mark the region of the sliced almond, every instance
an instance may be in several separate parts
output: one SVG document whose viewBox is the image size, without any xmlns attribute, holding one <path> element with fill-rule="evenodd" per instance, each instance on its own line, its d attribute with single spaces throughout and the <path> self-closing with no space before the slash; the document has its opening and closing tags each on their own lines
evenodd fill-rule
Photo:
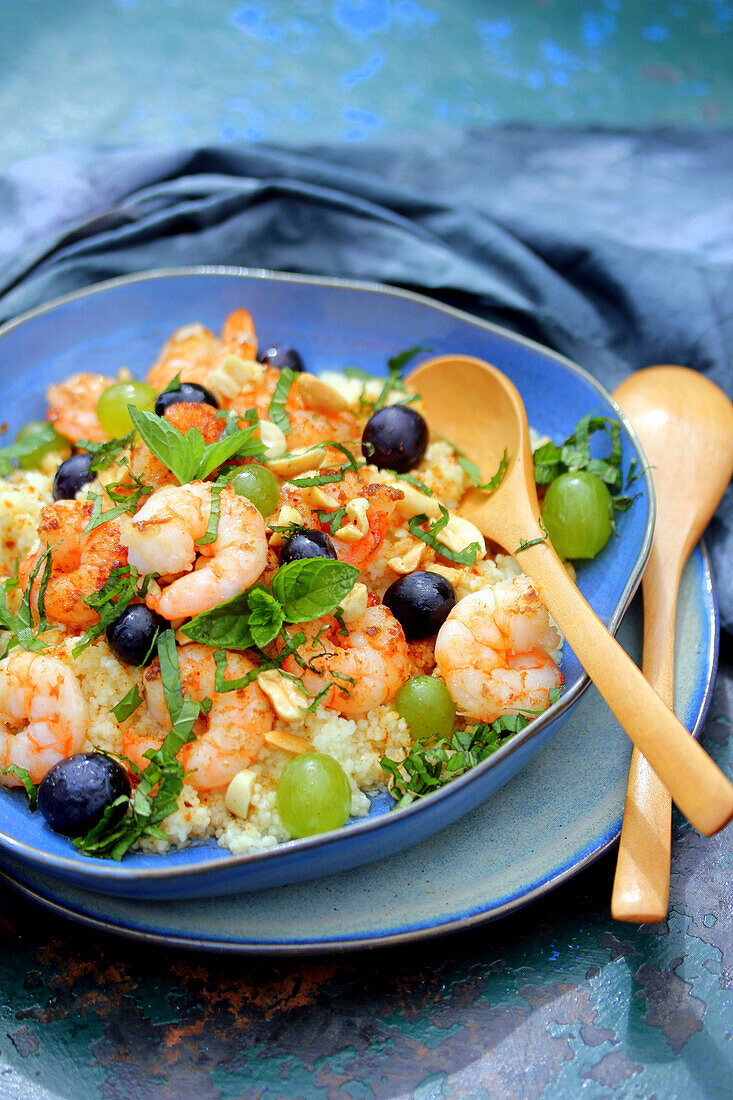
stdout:
<svg viewBox="0 0 733 1100">
<path fill-rule="evenodd" d="M 310 700 L 300 684 L 276 669 L 271 669 L 260 673 L 257 677 L 257 681 L 261 689 L 267 696 L 279 717 L 286 721 L 296 721 L 302 719 L 304 713 L 310 705 Z"/>
<path fill-rule="evenodd" d="M 324 491 L 321 486 L 313 486 L 303 489 L 303 496 L 312 507 L 318 507 L 328 509 L 338 509 L 340 506 L 340 501 L 333 495 Z"/>
<path fill-rule="evenodd" d="M 351 622 L 358 618 L 365 612 L 368 602 L 368 591 L 366 585 L 361 582 L 357 582 L 347 596 L 342 602 L 341 607 L 342 616 L 345 623 Z"/>
<path fill-rule="evenodd" d="M 284 504 L 275 518 L 273 524 L 276 527 L 286 527 L 291 524 L 302 524 L 302 518 L 299 512 L 290 505 Z M 285 539 L 280 532 L 276 531 L 271 534 L 269 541 L 272 547 L 279 547 L 284 543 Z"/>
<path fill-rule="evenodd" d="M 461 516 L 451 514 L 449 521 L 445 528 L 436 533 L 435 537 L 437 541 L 449 549 L 457 553 L 464 550 L 473 543 L 479 544 L 478 560 L 486 556 L 486 545 L 484 537 L 475 525 Z"/>
<path fill-rule="evenodd" d="M 369 502 L 365 497 L 356 497 L 346 505 L 346 521 L 336 533 L 334 537 L 347 542 L 357 542 L 369 532 L 368 514 Z"/>
<path fill-rule="evenodd" d="M 116 377 L 119 382 L 124 382 L 131 381 L 133 377 L 131 370 L 127 367 L 123 367 L 118 370 Z"/>
<path fill-rule="evenodd" d="M 274 747 L 293 754 L 298 755 L 312 750 L 313 746 L 309 741 L 304 738 L 286 731 L 278 730 L 272 730 L 265 734 L 265 741 L 270 745 Z"/>
<path fill-rule="evenodd" d="M 241 819 L 245 819 L 248 815 L 256 777 L 256 773 L 250 769 L 243 769 L 236 774 L 229 783 L 225 796 L 225 806 L 228 811 Z"/>
<path fill-rule="evenodd" d="M 413 540 L 413 545 L 409 546 L 406 550 L 387 559 L 387 563 L 392 570 L 398 573 L 405 575 L 415 571 L 419 568 L 425 546 L 426 545 L 417 540 Z"/>
<path fill-rule="evenodd" d="M 267 420 L 260 420 L 260 439 L 265 448 L 264 461 L 267 462 L 279 458 L 287 452 L 287 444 L 286 437 L 282 430 L 275 424 Z"/>
<path fill-rule="evenodd" d="M 298 388 L 305 407 L 309 409 L 333 413 L 343 411 L 349 408 L 349 403 L 345 396 L 332 386 L 312 374 L 303 373 L 298 376 L 297 382 Z"/>
<path fill-rule="evenodd" d="M 264 376 L 264 367 L 255 360 L 247 360 L 229 353 L 208 376 L 207 383 L 215 392 L 225 398 L 233 398 L 254 388 L 261 383 Z"/>
<path fill-rule="evenodd" d="M 396 509 L 405 520 L 420 514 L 425 514 L 431 519 L 438 519 L 441 514 L 438 498 L 429 496 L 407 482 L 400 479 L 398 486 L 403 494 L 403 498 L 396 503 Z"/>
<path fill-rule="evenodd" d="M 293 477 L 306 472 L 318 470 L 324 463 L 326 456 L 326 448 L 318 447 L 299 449 L 272 460 L 266 460 L 266 464 L 276 475 L 287 478 Z"/>
</svg>

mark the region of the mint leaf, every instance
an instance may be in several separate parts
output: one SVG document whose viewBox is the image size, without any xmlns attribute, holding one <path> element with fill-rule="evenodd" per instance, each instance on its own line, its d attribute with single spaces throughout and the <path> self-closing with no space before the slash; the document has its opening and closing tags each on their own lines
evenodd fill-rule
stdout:
<svg viewBox="0 0 733 1100">
<path fill-rule="evenodd" d="M 273 423 L 286 435 L 290 432 L 290 422 L 285 407 L 291 388 L 296 379 L 296 373 L 285 366 L 282 370 L 268 408 L 268 418 Z"/>
<path fill-rule="evenodd" d="M 38 428 L 31 437 L 0 448 L 0 476 L 7 476 L 12 468 L 12 461 L 30 454 L 38 448 L 57 439 L 58 434 L 50 423 Z"/>
<path fill-rule="evenodd" d="M 75 444 L 78 449 L 85 451 L 91 455 L 90 472 L 94 473 L 106 469 L 119 458 L 122 453 L 131 447 L 136 434 L 133 430 L 127 436 L 99 443 L 87 440 L 80 440 Z"/>
<path fill-rule="evenodd" d="M 494 492 L 500 484 L 506 470 L 508 463 L 508 452 L 505 448 L 503 454 L 496 472 L 489 481 L 482 483 L 480 479 L 480 471 L 478 466 L 464 454 L 457 450 L 458 463 L 466 473 L 474 487 L 488 493 Z"/>
<path fill-rule="evenodd" d="M 128 411 L 142 439 L 155 456 L 173 473 L 181 484 L 186 484 L 194 480 L 203 480 L 212 472 L 235 455 L 243 457 L 257 457 L 265 451 L 262 445 L 254 436 L 255 427 L 251 426 L 245 429 L 229 428 L 219 440 L 212 444 L 206 444 L 199 430 L 193 427 L 182 433 L 164 418 L 143 410 L 137 410 L 130 404 Z"/>
<path fill-rule="evenodd" d="M 342 602 L 352 589 L 358 578 L 359 570 L 354 566 L 336 560 L 311 558 L 290 562 L 280 568 L 273 578 L 272 591 L 282 608 L 285 621 L 292 623 L 308 622 L 333 612 Z"/>
<path fill-rule="evenodd" d="M 261 649 L 272 641 L 280 631 L 284 621 L 282 608 L 277 600 L 265 589 L 256 587 L 249 592 L 248 605 L 250 610 L 249 627 L 253 639 L 256 646 Z"/>
<path fill-rule="evenodd" d="M 37 804 L 37 786 L 32 780 L 28 771 L 20 766 L 14 764 L 10 764 L 0 769 L 0 773 L 5 774 L 12 774 L 22 783 L 29 801 L 29 808 L 31 812 L 35 811 Z"/>
<path fill-rule="evenodd" d="M 136 684 L 112 709 L 111 713 L 118 723 L 123 721 L 129 717 L 142 704 L 143 700 Z"/>
<path fill-rule="evenodd" d="M 427 544 L 441 556 L 458 564 L 473 566 L 480 551 L 480 545 L 474 542 L 470 544 L 461 551 L 453 551 L 437 539 L 437 534 L 446 527 L 450 519 L 450 514 L 444 506 L 440 504 L 441 517 L 424 529 L 423 525 L 428 523 L 429 518 L 425 513 L 412 517 L 408 523 L 408 530 L 410 534 Z"/>
<path fill-rule="evenodd" d="M 246 591 L 195 617 L 188 623 L 181 627 L 181 632 L 195 641 L 211 647 L 230 649 L 248 649 L 255 643 L 249 625 L 249 615 L 250 611 L 248 599 L 250 590 Z"/>
</svg>

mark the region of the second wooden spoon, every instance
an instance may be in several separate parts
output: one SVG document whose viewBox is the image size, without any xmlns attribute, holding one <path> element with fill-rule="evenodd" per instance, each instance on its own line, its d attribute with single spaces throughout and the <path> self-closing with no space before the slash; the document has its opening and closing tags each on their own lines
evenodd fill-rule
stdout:
<svg viewBox="0 0 733 1100">
<path fill-rule="evenodd" d="M 642 671 L 665 703 L 673 705 L 673 668 L 677 595 L 683 567 L 709 522 L 733 473 L 733 403 L 719 387 L 697 372 L 678 366 L 655 366 L 633 373 L 613 394 L 636 431 L 650 466 L 657 499 L 657 516 L 651 553 L 643 576 L 644 632 Z M 633 749 L 611 909 L 615 919 L 636 922 L 656 922 L 668 915 L 671 831 L 671 802 L 669 794 L 640 751 Z"/>
</svg>

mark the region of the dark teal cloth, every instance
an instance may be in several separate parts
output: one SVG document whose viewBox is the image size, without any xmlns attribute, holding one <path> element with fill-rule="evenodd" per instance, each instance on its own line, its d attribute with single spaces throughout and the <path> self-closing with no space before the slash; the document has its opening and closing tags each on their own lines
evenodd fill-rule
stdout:
<svg viewBox="0 0 733 1100">
<path fill-rule="evenodd" d="M 538 339 L 583 365 L 612 389 L 628 371 L 654 363 L 680 363 L 704 372 L 731 393 L 733 383 L 733 133 L 584 132 L 512 128 L 470 134 L 436 144 L 422 134 L 383 146 L 336 146 L 297 151 L 262 146 L 120 151 L 80 150 L 21 163 L 0 178 L 0 321 L 57 296 L 112 276 L 164 266 L 211 264 L 242 265 L 376 280 L 415 288 Z M 708 536 L 725 626 L 733 631 L 733 497 L 730 488 Z"/>
</svg>

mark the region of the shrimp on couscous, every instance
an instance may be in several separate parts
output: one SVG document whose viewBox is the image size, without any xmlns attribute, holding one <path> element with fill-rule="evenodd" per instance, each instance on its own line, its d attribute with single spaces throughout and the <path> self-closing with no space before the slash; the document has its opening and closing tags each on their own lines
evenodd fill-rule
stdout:
<svg viewBox="0 0 733 1100">
<path fill-rule="evenodd" d="M 25 449 L 22 470 L 4 460 L 0 489 L 1 656 L 0 665 L 1 785 L 38 787 L 39 806 L 51 825 L 59 819 L 82 853 L 119 858 L 130 847 L 154 852 L 212 839 L 235 853 L 256 852 L 369 813 L 370 792 L 391 785 L 402 761 L 424 744 L 441 743 L 449 756 L 452 736 L 510 714 L 527 717 L 551 704 L 561 684 L 561 638 L 514 558 L 493 552 L 480 532 L 458 512 L 472 479 L 454 444 L 431 436 L 418 399 L 393 375 L 388 383 L 329 371 L 316 378 L 293 349 L 270 347 L 260 354 L 252 314 L 242 308 L 226 319 L 220 336 L 196 323 L 174 332 L 142 381 L 81 373 L 49 387 L 47 419 L 55 429 L 53 448 Z M 92 769 L 119 793 L 114 805 L 95 802 L 82 786 Z M 55 806 L 61 794 L 74 788 L 73 805 Z"/>
</svg>

